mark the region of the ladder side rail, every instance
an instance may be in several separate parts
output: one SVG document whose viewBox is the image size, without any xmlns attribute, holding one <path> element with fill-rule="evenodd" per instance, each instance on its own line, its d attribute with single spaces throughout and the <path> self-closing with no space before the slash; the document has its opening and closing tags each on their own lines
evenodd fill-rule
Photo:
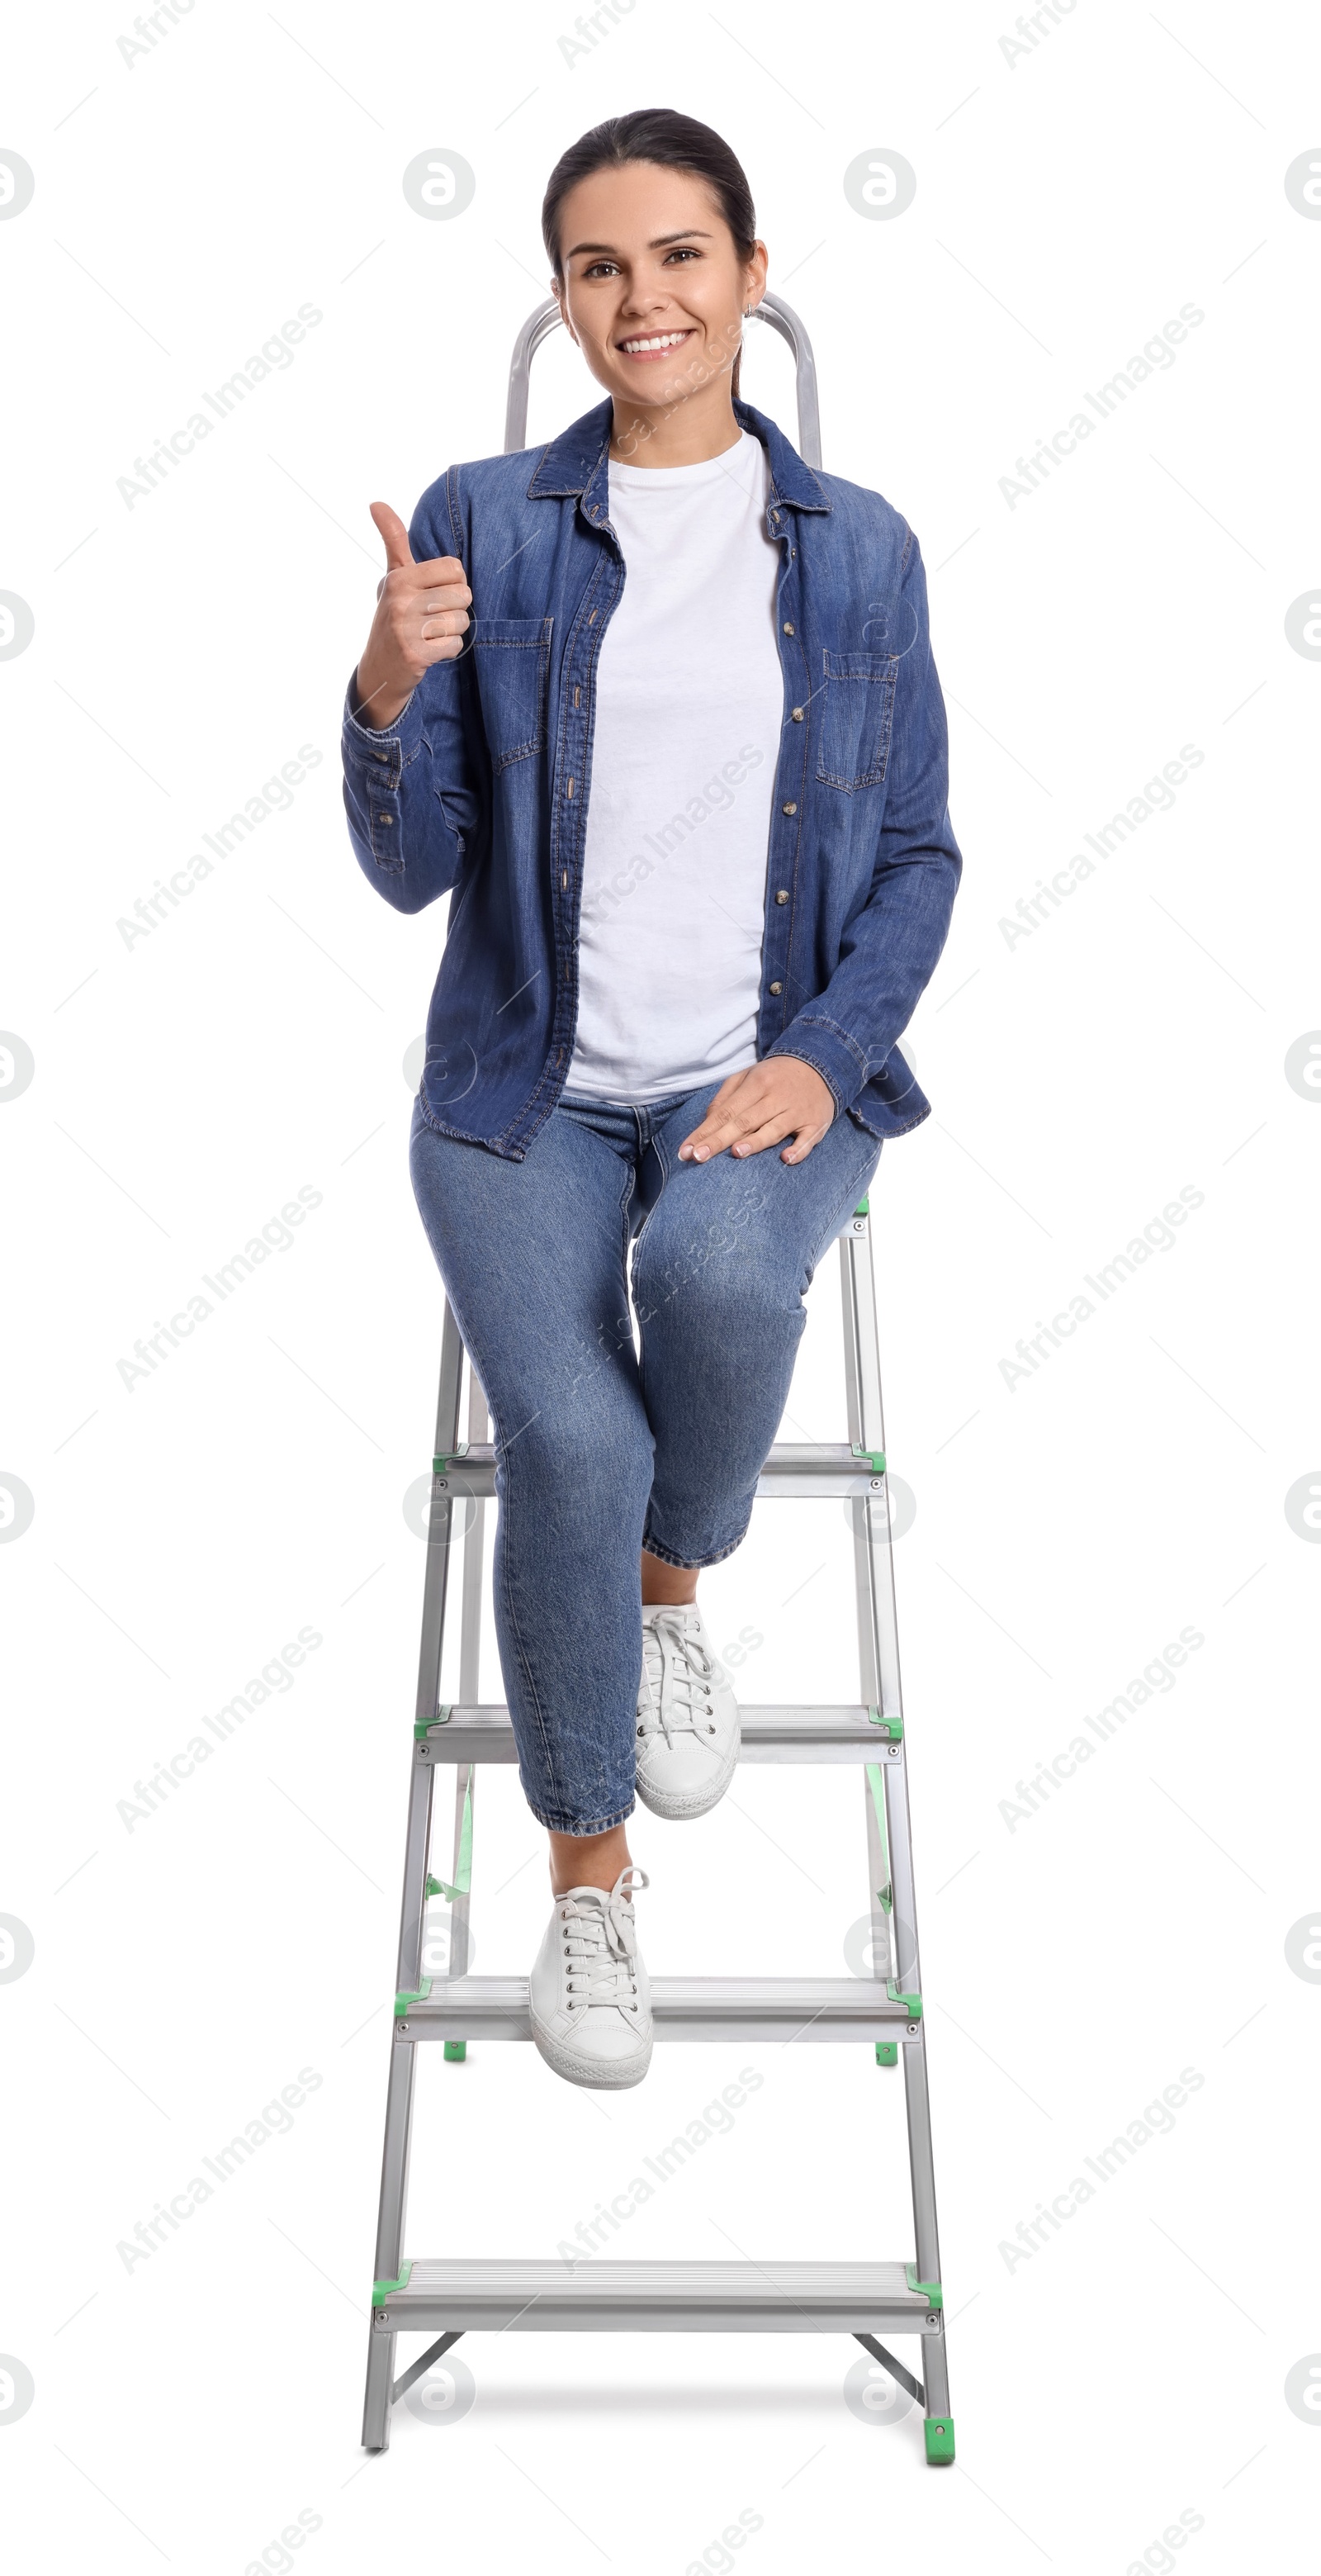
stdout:
<svg viewBox="0 0 1321 2576">
<path fill-rule="evenodd" d="M 400 2270 L 406 2213 L 416 2051 L 396 2038 L 391 2020 L 392 2054 L 388 2084 L 374 2268 L 375 2281 L 397 2279 Z M 412 1749 L 396 1990 L 414 1992 L 420 1984 L 434 1777 L 433 1765 L 419 1759 L 416 1739 Z M 453 1483 L 443 1484 L 433 1472 L 425 1567 L 416 1711 L 418 1722 L 433 1720 L 438 1701 L 454 1508 Z M 363 2443 L 370 2450 L 382 2450 L 388 2442 L 395 2337 L 376 2328 L 369 2323 L 369 2349 L 364 2408 Z M 445 1301 L 433 1456 L 452 1453 L 456 1449 L 464 1352 L 456 1320 Z"/>
<path fill-rule="evenodd" d="M 455 1505 L 453 1477 L 446 1481 L 433 1473 L 428 1527 L 415 1718 L 419 1725 L 433 1722 L 438 1707 Z M 396 1991 L 414 1991 L 420 1980 L 431 1803 L 429 1785 L 424 1798 L 419 1773 L 432 1777 L 429 1765 L 418 1762 L 415 1742 L 396 1980 Z M 461 1382 L 464 1352 L 457 1323 L 446 1299 L 433 1456 L 453 1454 L 457 1446 Z"/>
<path fill-rule="evenodd" d="M 420 1724 L 433 1722 L 438 1706 L 450 1555 L 454 1531 L 455 1482 L 452 1475 L 443 1480 L 433 1475 L 429 1517 L 415 1720 Z M 448 1298 L 445 1302 L 433 1456 L 453 1456 L 457 1450 L 464 1347 Z"/>
<path fill-rule="evenodd" d="M 869 1220 L 856 1218 L 840 1240 L 845 1339 L 845 1367 L 852 1439 L 883 1453 L 885 1441 L 874 1267 Z M 902 1696 L 887 1489 L 879 1498 L 854 1504 L 855 1522 L 866 1519 L 868 1536 L 859 1554 L 865 1558 L 865 1619 L 861 1622 L 864 1662 L 868 1645 L 882 1679 L 882 1712 L 902 1719 Z M 924 2024 L 902 2050 L 918 2276 L 930 2282 L 941 2280 Z M 895 1979 L 901 1991 L 921 1993 L 905 1743 L 901 1740 L 898 1759 L 886 1759 L 884 1770 L 893 1906 L 891 1924 Z M 942 2331 L 938 2351 L 933 2347 L 927 2373 L 929 2408 L 937 2413 L 947 2411 L 947 2374 Z"/>
<path fill-rule="evenodd" d="M 460 1622 L 459 1699 L 464 1706 L 478 1702 L 486 1501 L 474 1498 L 469 1505 L 470 1518 L 464 1537 Z M 465 1799 L 470 1819 L 469 1848 L 470 1863 L 475 1815 L 476 1764 L 456 1765 L 452 1884 L 459 1885 Z M 470 1920 L 471 1888 L 462 1888 L 451 1905 L 448 1976 L 459 1977 L 468 1974 L 470 1955 Z M 488 1408 L 477 1374 L 470 1361 L 468 1376 L 467 1436 L 469 1446 L 487 1440 L 489 1427 Z"/>
<path fill-rule="evenodd" d="M 884 1715 L 903 1721 L 902 1694 L 887 1485 L 877 1497 L 855 1503 L 854 1510 L 864 1688 L 870 1671 L 880 1684 L 874 1698 Z M 846 1372 L 851 1419 L 860 1425 L 851 1435 L 866 1447 L 883 1453 L 885 1441 L 878 1344 L 874 1276 L 868 1219 L 856 1219 L 841 1240 Z M 900 1759 L 884 1763 L 889 1835 L 896 1979 L 905 1990 L 921 1991 L 912 1864 L 906 1754 L 901 1744 Z"/>
</svg>

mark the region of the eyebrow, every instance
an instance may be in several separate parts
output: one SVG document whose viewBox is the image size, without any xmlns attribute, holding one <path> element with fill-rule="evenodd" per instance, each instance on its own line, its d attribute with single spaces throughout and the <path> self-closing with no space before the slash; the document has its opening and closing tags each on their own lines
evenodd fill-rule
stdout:
<svg viewBox="0 0 1321 2576">
<path fill-rule="evenodd" d="M 688 240 L 711 239 L 712 235 L 698 228 L 692 227 L 659 237 L 645 245 L 650 249 L 666 247 Z M 619 256 L 611 244 L 583 242 L 562 254 L 566 259 L 587 253 L 599 255 Z"/>
</svg>

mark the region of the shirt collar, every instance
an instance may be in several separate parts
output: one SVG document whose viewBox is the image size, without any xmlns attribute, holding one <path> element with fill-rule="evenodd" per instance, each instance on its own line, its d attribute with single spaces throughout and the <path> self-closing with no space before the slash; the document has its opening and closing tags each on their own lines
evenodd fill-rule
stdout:
<svg viewBox="0 0 1321 2576">
<path fill-rule="evenodd" d="M 614 408 L 608 398 L 567 428 L 543 450 L 528 487 L 528 498 L 580 497 L 588 517 L 605 516 L 608 481 L 608 443 Z M 820 480 L 772 420 L 736 396 L 732 406 L 740 427 L 757 437 L 767 450 L 771 469 L 771 504 L 820 513 L 830 513 L 832 505 Z"/>
</svg>

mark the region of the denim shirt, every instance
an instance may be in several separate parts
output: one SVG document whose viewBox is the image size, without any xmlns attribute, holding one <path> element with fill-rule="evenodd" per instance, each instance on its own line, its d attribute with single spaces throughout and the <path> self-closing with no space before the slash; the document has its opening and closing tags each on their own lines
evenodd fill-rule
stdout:
<svg viewBox="0 0 1321 2576">
<path fill-rule="evenodd" d="M 448 927 L 427 1025 L 420 1111 L 435 1130 L 520 1160 L 564 1089 L 577 1026 L 579 922 L 598 654 L 626 572 L 608 512 L 608 446 L 613 410 L 607 399 L 544 447 L 452 467 L 422 495 L 409 530 L 415 559 L 458 557 L 473 597 L 462 653 L 429 669 L 393 726 L 375 731 L 357 718 L 351 679 L 343 724 L 344 791 L 351 841 L 365 876 L 396 909 L 411 914 L 450 892 Z M 768 532 L 779 548 L 776 618 L 785 712 L 773 793 L 756 1047 L 758 1058 L 788 1053 L 815 1067 L 841 1111 L 882 1140 L 917 1125 L 930 1108 L 896 1044 L 939 959 L 962 866 L 947 807 L 947 728 L 930 646 L 925 576 L 917 538 L 879 494 L 808 467 L 771 419 L 735 398 L 735 416 L 769 451 Z M 693 689 L 719 690 L 694 614 Z"/>
</svg>

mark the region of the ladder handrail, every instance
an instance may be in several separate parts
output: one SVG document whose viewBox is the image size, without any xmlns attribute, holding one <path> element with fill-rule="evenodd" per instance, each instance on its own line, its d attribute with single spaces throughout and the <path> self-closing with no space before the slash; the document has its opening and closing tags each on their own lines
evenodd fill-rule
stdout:
<svg viewBox="0 0 1321 2576">
<path fill-rule="evenodd" d="M 761 320 L 786 341 L 795 360 L 799 451 L 808 466 L 821 466 L 820 424 L 816 367 L 809 336 L 799 314 L 782 298 L 767 291 L 751 318 Z M 505 454 L 516 453 L 525 447 L 531 361 L 550 333 L 562 325 L 559 303 L 552 296 L 533 310 L 518 333 L 511 360 L 508 384 L 504 444 Z"/>
</svg>

